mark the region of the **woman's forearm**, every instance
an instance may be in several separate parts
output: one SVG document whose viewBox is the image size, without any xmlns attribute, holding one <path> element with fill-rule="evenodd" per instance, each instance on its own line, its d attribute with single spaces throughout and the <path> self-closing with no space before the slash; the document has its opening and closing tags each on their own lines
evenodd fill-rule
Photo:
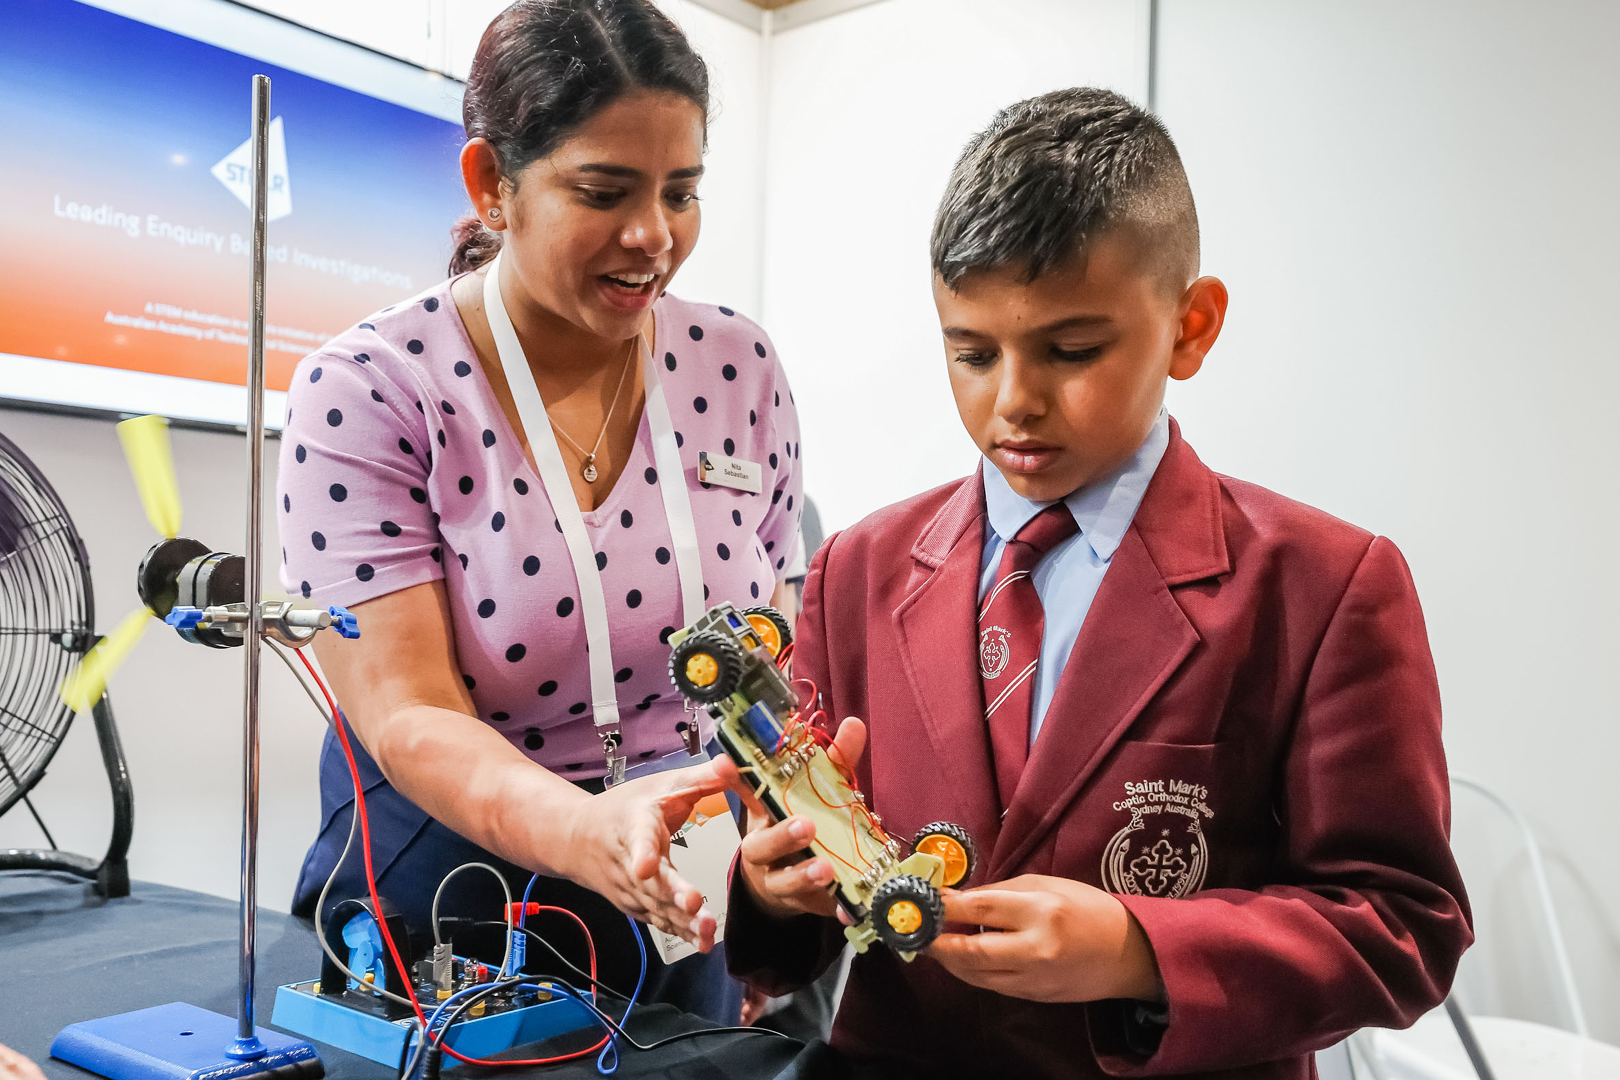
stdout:
<svg viewBox="0 0 1620 1080">
<path fill-rule="evenodd" d="M 388 716 L 369 740 L 361 736 L 390 783 L 424 811 L 460 835 L 519 866 L 569 877 L 569 840 L 574 812 L 590 797 L 570 783 L 530 760 L 495 730 L 474 717 L 449 709 L 421 704 L 402 708 Z"/>
</svg>

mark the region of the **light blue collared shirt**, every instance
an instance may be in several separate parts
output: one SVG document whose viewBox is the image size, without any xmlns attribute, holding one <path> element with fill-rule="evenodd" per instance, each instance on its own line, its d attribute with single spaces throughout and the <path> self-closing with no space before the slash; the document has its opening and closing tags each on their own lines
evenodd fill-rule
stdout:
<svg viewBox="0 0 1620 1080">
<path fill-rule="evenodd" d="M 1111 475 L 1073 492 L 1065 500 L 1079 527 L 1079 532 L 1054 548 L 1035 568 L 1031 577 L 1044 610 L 1044 627 L 1031 714 L 1030 740 L 1033 744 L 1091 604 L 1169 443 L 1168 413 L 1162 408 L 1151 430 L 1138 451 Z M 983 475 L 988 521 L 982 558 L 979 597 L 981 601 L 995 582 L 1005 542 L 1051 503 L 1032 502 L 1015 493 L 993 463 L 984 462 Z"/>
</svg>

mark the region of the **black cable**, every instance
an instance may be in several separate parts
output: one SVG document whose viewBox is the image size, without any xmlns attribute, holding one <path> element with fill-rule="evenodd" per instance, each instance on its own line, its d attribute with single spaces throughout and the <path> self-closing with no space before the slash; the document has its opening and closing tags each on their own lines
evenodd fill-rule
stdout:
<svg viewBox="0 0 1620 1080">
<path fill-rule="evenodd" d="M 520 982 L 548 981 L 566 988 L 578 1002 L 595 1015 L 601 1023 L 635 1050 L 645 1052 L 687 1039 L 711 1035 L 729 1034 L 740 1035 L 767 1035 L 785 1038 L 792 1038 L 769 1028 L 749 1027 L 730 1027 L 708 1028 L 679 1033 L 648 1044 L 640 1044 L 609 1016 L 589 1001 L 583 992 L 566 980 L 555 977 L 524 976 L 490 984 L 482 990 L 457 1003 L 429 1046 L 433 1046 L 442 1040 L 449 1029 L 473 1005 L 495 991 Z"/>
<path fill-rule="evenodd" d="M 599 991 L 603 991 L 622 1000 L 630 1000 L 628 995 L 601 982 L 579 968 L 570 961 L 554 946 L 546 939 L 531 929 L 513 924 L 512 929 L 519 930 L 546 949 L 561 963 L 580 978 L 588 982 Z M 507 926 L 504 920 L 490 920 L 474 922 L 474 926 L 498 926 L 504 930 Z M 543 976 L 530 976 L 536 979 Z"/>
</svg>

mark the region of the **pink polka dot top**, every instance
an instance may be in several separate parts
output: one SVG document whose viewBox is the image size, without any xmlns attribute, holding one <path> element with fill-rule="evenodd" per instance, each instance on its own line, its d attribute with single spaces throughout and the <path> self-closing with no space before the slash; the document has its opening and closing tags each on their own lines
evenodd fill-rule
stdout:
<svg viewBox="0 0 1620 1080">
<path fill-rule="evenodd" d="M 371 317 L 303 359 L 292 378 L 279 464 L 281 579 L 289 594 L 344 607 L 436 579 L 446 582 L 457 660 L 479 716 L 537 762 L 574 780 L 603 775 L 603 758 L 591 715 L 585 633 L 572 565 L 551 504 L 490 389 L 445 282 Z M 764 331 L 729 308 L 689 303 L 667 294 L 657 302 L 654 352 L 681 452 L 700 544 L 706 597 L 745 606 L 769 602 L 775 584 L 797 555 L 802 497 L 797 414 L 784 372 Z M 668 678 L 668 635 L 683 623 L 678 580 L 647 421 L 643 414 L 630 460 L 602 505 L 584 515 L 607 601 L 625 750 L 632 766 L 680 750 L 691 716 Z M 761 494 L 697 483 L 699 450 L 759 462 L 763 475 Z M 713 734 L 704 715 L 702 738 Z"/>
</svg>

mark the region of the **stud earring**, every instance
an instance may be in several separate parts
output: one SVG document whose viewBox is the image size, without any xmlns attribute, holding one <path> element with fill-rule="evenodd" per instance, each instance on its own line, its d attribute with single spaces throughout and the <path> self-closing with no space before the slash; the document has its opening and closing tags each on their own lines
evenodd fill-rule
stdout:
<svg viewBox="0 0 1620 1080">
<path fill-rule="evenodd" d="M 488 214 L 489 220 L 493 222 L 501 220 L 501 211 L 499 207 L 489 209 Z"/>
</svg>

